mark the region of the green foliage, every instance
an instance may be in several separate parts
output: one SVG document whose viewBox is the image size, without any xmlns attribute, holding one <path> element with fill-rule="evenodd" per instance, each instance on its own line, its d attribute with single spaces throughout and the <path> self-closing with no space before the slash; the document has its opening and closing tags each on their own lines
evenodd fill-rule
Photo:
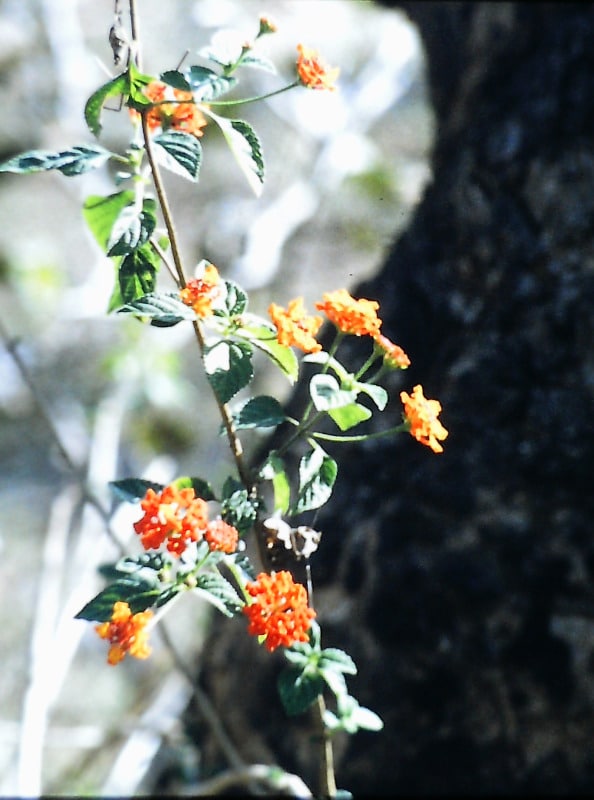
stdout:
<svg viewBox="0 0 594 800">
<path fill-rule="evenodd" d="M 299 469 L 299 485 L 297 499 L 295 505 L 291 510 L 291 514 L 299 514 L 309 510 L 313 510 L 325 504 L 331 495 L 333 486 L 336 479 L 338 469 L 336 461 L 326 454 L 321 447 L 316 446 L 300 460 Z"/>
<path fill-rule="evenodd" d="M 220 402 L 225 404 L 250 383 L 254 374 L 252 360 L 252 349 L 249 343 L 226 340 L 221 340 L 206 349 L 204 356 L 204 365 L 207 377 L 211 386 Z"/>
<path fill-rule="evenodd" d="M 234 424 L 237 430 L 253 428 L 272 428 L 281 424 L 286 418 L 285 414 L 281 405 L 274 397 L 268 396 L 258 396 L 247 401 L 238 412 L 233 415 Z"/>
<path fill-rule="evenodd" d="M 108 99 L 121 96 L 126 95 L 128 91 L 129 81 L 128 73 L 125 72 L 104 84 L 92 94 L 85 105 L 84 114 L 85 120 L 91 133 L 98 137 L 102 131 L 101 118 L 101 114 L 104 106 Z"/>
<path fill-rule="evenodd" d="M 195 315 L 191 308 L 184 304 L 177 293 L 152 293 L 142 296 L 128 303 L 117 309 L 119 313 L 130 313 L 141 319 L 148 319 L 154 327 L 171 327 L 185 320 L 195 320 Z"/>
<path fill-rule="evenodd" d="M 284 514 L 288 512 L 290 501 L 290 482 L 285 467 L 284 461 L 275 451 L 271 451 L 261 468 L 259 474 L 262 480 L 268 480 L 272 481 L 274 496 L 274 509 L 279 511 Z"/>
<path fill-rule="evenodd" d="M 222 518 L 229 524 L 234 526 L 241 535 L 245 535 L 253 526 L 257 518 L 258 512 L 261 506 L 261 500 L 246 489 L 243 484 L 230 477 L 225 482 L 222 492 L 221 509 Z"/>
<path fill-rule="evenodd" d="M 235 119 L 229 119 L 219 116 L 209 110 L 205 112 L 218 124 L 232 153 L 255 195 L 260 197 L 264 181 L 264 162 L 260 140 L 251 126 L 246 121 Z"/>
<path fill-rule="evenodd" d="M 202 147 L 198 139 L 193 135 L 181 131 L 169 130 L 154 137 L 153 141 L 156 146 L 156 156 L 159 164 L 176 174 L 194 181 L 198 181 L 202 157 Z"/>
<path fill-rule="evenodd" d="M 131 503 L 135 503 L 144 497 L 149 487 L 156 492 L 163 491 L 164 485 L 143 479 L 137 478 L 126 478 L 119 480 L 110 482 L 109 485 L 112 492 L 117 500 Z"/>
<path fill-rule="evenodd" d="M 104 165 L 113 154 L 109 151 L 97 145 L 82 145 L 56 153 L 50 151 L 36 150 L 22 154 L 0 164 L 0 172 L 10 172 L 20 174 L 28 174 L 53 170 L 57 170 L 66 176 L 77 176 Z"/>
</svg>

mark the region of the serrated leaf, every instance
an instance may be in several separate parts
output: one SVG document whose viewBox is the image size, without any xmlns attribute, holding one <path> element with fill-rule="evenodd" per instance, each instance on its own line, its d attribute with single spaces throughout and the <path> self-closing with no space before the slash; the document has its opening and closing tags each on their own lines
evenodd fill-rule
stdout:
<svg viewBox="0 0 594 800">
<path fill-rule="evenodd" d="M 118 215 L 112 227 L 107 245 L 108 250 L 107 255 L 111 256 L 126 255 L 132 252 L 138 247 L 146 243 L 150 238 L 156 226 L 156 201 L 148 197 L 143 202 L 141 210 L 133 203 L 123 208 Z"/>
<path fill-rule="evenodd" d="M 118 280 L 120 292 L 124 304 L 130 304 L 144 296 L 153 292 L 156 282 L 156 276 L 159 265 L 159 258 L 149 245 L 142 245 L 129 254 L 123 257 L 118 273 Z"/>
<path fill-rule="evenodd" d="M 158 146 L 155 152 L 158 162 L 170 171 L 183 177 L 194 181 L 198 180 L 202 158 L 202 147 L 198 139 L 194 135 L 181 131 L 169 130 L 154 137 L 153 142 Z"/>
<path fill-rule="evenodd" d="M 215 100 L 233 88 L 237 83 L 237 79 L 230 76 L 222 76 L 210 69 L 202 66 L 190 66 L 185 73 L 185 77 L 190 86 L 195 102 L 200 103 L 207 103 Z"/>
<path fill-rule="evenodd" d="M 288 714 L 292 716 L 302 713 L 310 707 L 319 695 L 323 692 L 324 682 L 319 675 L 302 670 L 298 667 L 288 666 L 280 673 L 277 683 L 279 693 L 283 706 Z"/>
<path fill-rule="evenodd" d="M 118 313 L 131 313 L 139 317 L 150 319 L 152 324 L 158 327 L 170 327 L 184 320 L 195 320 L 195 315 L 193 310 L 182 302 L 178 294 L 174 293 L 149 293 L 117 309 Z"/>
<path fill-rule="evenodd" d="M 106 196 L 93 195 L 88 197 L 83 204 L 83 216 L 95 239 L 103 250 L 107 251 L 112 229 L 122 210 L 134 203 L 135 195 L 132 190 L 126 190 Z"/>
<path fill-rule="evenodd" d="M 220 573 L 216 572 L 201 573 L 197 577 L 197 585 L 192 591 L 199 594 L 207 601 L 213 605 L 227 617 L 233 617 L 239 612 L 243 605 L 231 583 L 224 578 Z"/>
<path fill-rule="evenodd" d="M 368 408 L 358 403 L 353 403 L 343 407 L 329 410 L 328 414 L 339 428 L 343 432 L 370 418 L 373 414 Z"/>
<path fill-rule="evenodd" d="M 260 471 L 260 477 L 265 480 L 271 480 L 273 485 L 274 499 L 274 509 L 279 510 L 283 514 L 287 513 L 290 502 L 290 484 L 282 458 L 272 451 L 265 462 Z"/>
<path fill-rule="evenodd" d="M 234 120 L 221 117 L 215 114 L 210 109 L 204 111 L 218 124 L 229 147 L 252 189 L 257 196 L 261 195 L 264 178 L 264 165 L 261 144 L 253 128 L 243 120 Z"/>
<path fill-rule="evenodd" d="M 275 427 L 281 424 L 286 418 L 283 408 L 275 398 L 270 396 L 260 396 L 249 399 L 240 410 L 240 411 L 233 415 L 236 429 L 262 428 L 268 428 Z"/>
<path fill-rule="evenodd" d="M 221 403 L 226 403 L 242 389 L 246 387 L 253 378 L 252 351 L 250 345 L 246 342 L 233 342 L 224 340 L 207 349 L 204 358 L 204 364 L 208 380 Z"/>
<path fill-rule="evenodd" d="M 7 172 L 23 174 L 28 174 L 53 170 L 57 170 L 67 176 L 76 176 L 100 167 L 114 154 L 98 145 L 82 145 L 60 152 L 54 152 L 43 150 L 29 151 L 0 164 L 0 172 Z"/>
<path fill-rule="evenodd" d="M 236 282 L 228 280 L 224 281 L 226 291 L 225 300 L 225 305 L 226 313 L 231 317 L 237 316 L 241 314 L 246 310 L 248 303 L 248 298 L 247 294 Z"/>
<path fill-rule="evenodd" d="M 328 500 L 332 493 L 332 489 L 337 475 L 337 463 L 320 448 L 315 448 L 302 458 L 299 465 L 299 489 L 297 501 L 292 513 L 297 514 L 320 507 Z"/>
<path fill-rule="evenodd" d="M 223 490 L 223 498 L 221 504 L 221 514 L 223 519 L 229 524 L 234 526 L 241 535 L 245 535 L 251 528 L 256 520 L 259 507 L 259 501 L 248 494 L 247 490 L 233 482 L 226 481 Z"/>
<path fill-rule="evenodd" d="M 165 485 L 139 478 L 126 478 L 117 481 L 113 481 L 108 484 L 113 494 L 118 500 L 130 503 L 135 503 L 144 497 L 149 487 L 156 492 L 161 492 Z"/>
<path fill-rule="evenodd" d="M 89 129 L 95 136 L 99 136 L 102 129 L 101 120 L 101 114 L 104 104 L 109 98 L 122 95 L 127 96 L 129 89 L 129 77 L 127 71 L 103 85 L 92 94 L 85 105 L 84 112 L 85 120 Z"/>
<path fill-rule="evenodd" d="M 341 389 L 339 383 L 333 376 L 326 374 L 315 374 L 310 381 L 310 395 L 317 411 L 327 411 L 331 409 L 340 408 L 352 404 L 356 399 L 356 392 Z"/>
<path fill-rule="evenodd" d="M 275 365 L 280 368 L 292 385 L 297 380 L 299 369 L 299 362 L 292 348 L 278 343 L 276 327 L 251 314 L 246 314 L 241 328 L 236 331 L 236 335 L 245 337 L 257 348 L 268 356 Z"/>
<path fill-rule="evenodd" d="M 319 663 L 320 667 L 333 669 L 351 675 L 357 674 L 357 668 L 352 658 L 345 652 L 337 648 L 326 648 L 321 652 Z"/>
<path fill-rule="evenodd" d="M 217 497 L 210 483 L 207 481 L 197 477 L 183 476 L 173 481 L 173 485 L 178 489 L 185 488 L 193 488 L 197 497 L 200 497 L 206 501 L 217 500 Z"/>
<path fill-rule="evenodd" d="M 142 73 L 137 68 L 133 60 L 131 60 L 128 68 L 129 92 L 127 103 L 128 107 L 141 111 L 154 103 L 144 94 L 144 89 L 155 80 L 154 76 Z"/>
</svg>

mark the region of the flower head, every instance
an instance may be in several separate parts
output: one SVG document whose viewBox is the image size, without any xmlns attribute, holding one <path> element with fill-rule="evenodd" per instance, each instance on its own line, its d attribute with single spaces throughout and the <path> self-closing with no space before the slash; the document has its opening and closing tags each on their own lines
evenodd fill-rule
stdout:
<svg viewBox="0 0 594 800">
<path fill-rule="evenodd" d="M 437 418 L 442 409 L 440 401 L 424 398 L 422 385 L 415 385 L 412 396 L 403 391 L 399 394 L 404 406 L 404 419 L 408 423 L 410 434 L 421 443 L 429 447 L 436 453 L 443 453 L 443 448 L 439 443 L 447 438 L 448 432 Z"/>
<path fill-rule="evenodd" d="M 290 572 L 281 571 L 269 574 L 260 572 L 255 581 L 247 583 L 245 588 L 254 600 L 248 605 L 244 606 L 242 610 L 249 620 L 248 633 L 257 636 L 266 636 L 265 646 L 271 652 L 281 645 L 288 647 L 299 641 L 305 642 L 309 639 L 308 632 L 317 613 L 308 606 L 307 593 L 304 586 L 294 582 Z"/>
<path fill-rule="evenodd" d="M 152 81 L 144 90 L 145 95 L 154 105 L 146 113 L 147 124 L 151 132 L 160 129 L 165 131 L 170 129 L 185 132 L 198 137 L 203 135 L 202 128 L 206 127 L 207 121 L 194 101 L 192 93 L 174 88 L 160 81 Z M 131 108 L 131 115 L 133 119 L 138 118 L 138 112 Z"/>
<path fill-rule="evenodd" d="M 305 86 L 312 89 L 333 91 L 336 89 L 335 82 L 339 74 L 339 68 L 329 68 L 319 57 L 318 52 L 301 44 L 298 44 L 297 48 L 298 52 L 297 69 L 300 81 Z"/>
<path fill-rule="evenodd" d="M 108 655 L 108 663 L 115 666 L 124 658 L 127 653 L 139 659 L 145 659 L 150 655 L 151 650 L 148 644 L 148 632 L 145 627 L 153 616 L 153 612 L 149 610 L 133 614 L 126 602 L 118 601 L 114 603 L 111 620 L 98 625 L 94 628 L 102 639 L 107 639 L 111 644 Z"/>
<path fill-rule="evenodd" d="M 217 268 L 212 264 L 207 264 L 204 270 L 202 277 L 190 280 L 185 288 L 180 291 L 180 296 L 183 303 L 192 307 L 197 316 L 203 318 L 213 315 L 212 303 L 221 295 L 220 277 Z"/>
<path fill-rule="evenodd" d="M 277 31 L 277 27 L 275 23 L 269 17 L 265 15 L 261 15 L 259 19 L 259 28 L 258 37 L 266 34 L 273 33 Z"/>
<path fill-rule="evenodd" d="M 323 294 L 323 302 L 316 303 L 316 308 L 324 312 L 330 321 L 334 323 L 338 329 L 344 333 L 358 335 L 369 335 L 375 337 L 379 332 L 381 321 L 377 316 L 378 302 L 369 300 L 353 298 L 345 288 Z"/>
<path fill-rule="evenodd" d="M 208 523 L 203 535 L 204 540 L 207 542 L 211 551 L 219 551 L 230 554 L 234 553 L 238 547 L 239 535 L 237 529 L 220 518 Z"/>
<path fill-rule="evenodd" d="M 157 549 L 165 542 L 168 551 L 176 555 L 181 555 L 189 543 L 200 540 L 208 524 L 208 507 L 206 501 L 196 496 L 193 488 L 178 489 L 173 485 L 168 485 L 159 494 L 149 487 L 141 503 L 145 515 L 134 524 L 135 532 L 140 535 L 145 550 Z"/>
<path fill-rule="evenodd" d="M 277 337 L 280 344 L 290 346 L 295 346 L 307 353 L 317 352 L 322 349 L 320 344 L 316 341 L 315 337 L 323 321 L 320 316 L 307 316 L 303 304 L 303 298 L 301 297 L 290 301 L 286 310 L 273 302 L 269 307 L 269 314 L 277 330 Z"/>
<path fill-rule="evenodd" d="M 373 337 L 378 350 L 383 353 L 383 363 L 388 367 L 392 369 L 406 369 L 411 363 L 409 357 L 399 345 L 395 344 L 387 337 L 379 333 Z"/>
</svg>

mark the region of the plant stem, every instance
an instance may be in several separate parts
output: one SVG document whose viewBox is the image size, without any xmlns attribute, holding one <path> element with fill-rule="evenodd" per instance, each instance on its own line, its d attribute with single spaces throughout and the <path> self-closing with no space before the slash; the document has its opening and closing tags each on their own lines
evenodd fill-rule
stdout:
<svg viewBox="0 0 594 800">
<path fill-rule="evenodd" d="M 324 723 L 324 715 L 326 708 L 325 702 L 322 693 L 317 698 L 315 709 L 319 734 L 322 744 L 322 756 L 320 765 L 319 780 L 319 789 L 318 796 L 328 798 L 333 798 L 336 794 L 336 788 L 333 750 L 331 738 Z"/>
<path fill-rule="evenodd" d="M 314 432 L 310 434 L 313 438 L 339 442 L 357 442 L 380 438 L 385 436 L 408 431 L 410 426 L 406 422 L 397 426 L 381 431 L 373 433 L 354 435 L 340 435 L 328 434 L 320 432 Z"/>
<path fill-rule="evenodd" d="M 247 104 L 270 98 L 283 93 L 299 85 L 301 81 L 297 80 L 283 87 L 264 94 L 245 98 L 240 98 L 232 100 L 220 101 L 213 100 L 208 102 L 207 106 L 230 106 Z"/>
</svg>

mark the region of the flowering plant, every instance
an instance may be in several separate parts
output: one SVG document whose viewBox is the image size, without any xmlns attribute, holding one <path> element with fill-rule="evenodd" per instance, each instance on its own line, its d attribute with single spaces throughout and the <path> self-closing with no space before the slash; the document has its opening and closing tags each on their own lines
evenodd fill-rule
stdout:
<svg viewBox="0 0 594 800">
<path fill-rule="evenodd" d="M 324 294 L 309 314 L 301 297 L 270 305 L 268 319 L 251 312 L 247 292 L 204 259 L 189 278 L 162 178 L 162 169 L 198 183 L 203 154 L 201 140 L 206 126 L 217 125 L 253 191 L 259 195 L 264 179 L 263 147 L 256 133 L 246 121 L 222 115 L 225 110 L 300 86 L 310 90 L 335 91 L 338 69 L 327 67 L 314 50 L 298 44 L 294 79 L 265 96 L 223 100 L 237 85 L 242 67 L 275 70 L 257 51 L 258 40 L 276 29 L 269 19 L 261 16 L 255 37 L 233 51 L 214 45 L 200 51 L 202 63 L 149 76 L 142 71 L 135 1 L 130 0 L 130 31 L 126 68 L 92 94 L 84 109 L 89 132 L 100 138 L 105 103 L 119 96 L 127 108 L 131 127 L 130 143 L 124 153 L 115 153 L 96 143 L 80 145 L 58 152 L 29 151 L 0 165 L 0 171 L 25 174 L 55 170 L 70 178 L 110 164 L 118 166 L 114 193 L 86 198 L 82 211 L 90 231 L 115 268 L 116 279 L 108 306 L 109 312 L 128 315 L 156 327 L 192 325 L 198 352 L 229 445 L 233 469 L 220 487 L 199 476 L 180 476 L 166 486 L 132 476 L 111 482 L 116 500 L 140 505 L 133 527 L 142 552 L 124 556 L 107 570 L 109 583 L 78 612 L 77 618 L 94 623 L 97 634 L 109 643 L 107 661 L 115 666 L 128 655 L 142 660 L 150 656 L 149 631 L 185 591 L 197 593 L 227 617 L 242 615 L 248 619 L 247 631 L 271 652 L 281 648 L 287 662 L 277 684 L 283 705 L 290 716 L 313 708 L 324 731 L 321 753 L 323 781 L 315 793 L 330 796 L 336 795 L 331 743 L 336 731 L 380 730 L 381 719 L 350 696 L 344 676 L 356 673 L 355 663 L 341 649 L 323 648 L 311 588 L 296 582 L 290 571 L 275 569 L 273 553 L 285 550 L 309 565 L 322 533 L 295 520 L 327 503 L 338 475 L 338 463 L 323 449 L 322 442 L 349 442 L 406 432 L 438 454 L 448 433 L 439 419 L 440 402 L 425 398 L 421 385 L 401 394 L 403 418 L 380 433 L 350 432 L 386 408 L 389 397 L 380 380 L 390 371 L 406 369 L 411 362 L 404 351 L 384 335 L 377 301 L 354 297 L 344 288 Z M 238 405 L 236 396 L 253 382 L 255 350 L 264 354 L 292 385 L 299 378 L 300 360 L 313 366 L 308 403 L 300 419 L 291 418 L 273 395 L 257 395 Z M 284 439 L 257 465 L 246 463 L 240 431 L 253 429 L 286 431 Z M 339 360 L 340 344 L 352 335 L 369 341 L 368 356 L 354 373 Z M 110 36 L 116 65 L 121 62 L 126 39 L 120 17 Z M 162 267 L 174 281 L 175 291 L 162 291 L 157 280 Z M 317 337 L 324 322 L 334 334 L 327 350 Z M 298 445 L 304 449 L 294 476 L 288 452 Z M 322 431 L 323 418 L 329 418 L 336 432 Z M 256 543 L 257 555 L 248 556 L 249 542 Z M 333 708 L 325 707 L 328 692 Z"/>
</svg>

